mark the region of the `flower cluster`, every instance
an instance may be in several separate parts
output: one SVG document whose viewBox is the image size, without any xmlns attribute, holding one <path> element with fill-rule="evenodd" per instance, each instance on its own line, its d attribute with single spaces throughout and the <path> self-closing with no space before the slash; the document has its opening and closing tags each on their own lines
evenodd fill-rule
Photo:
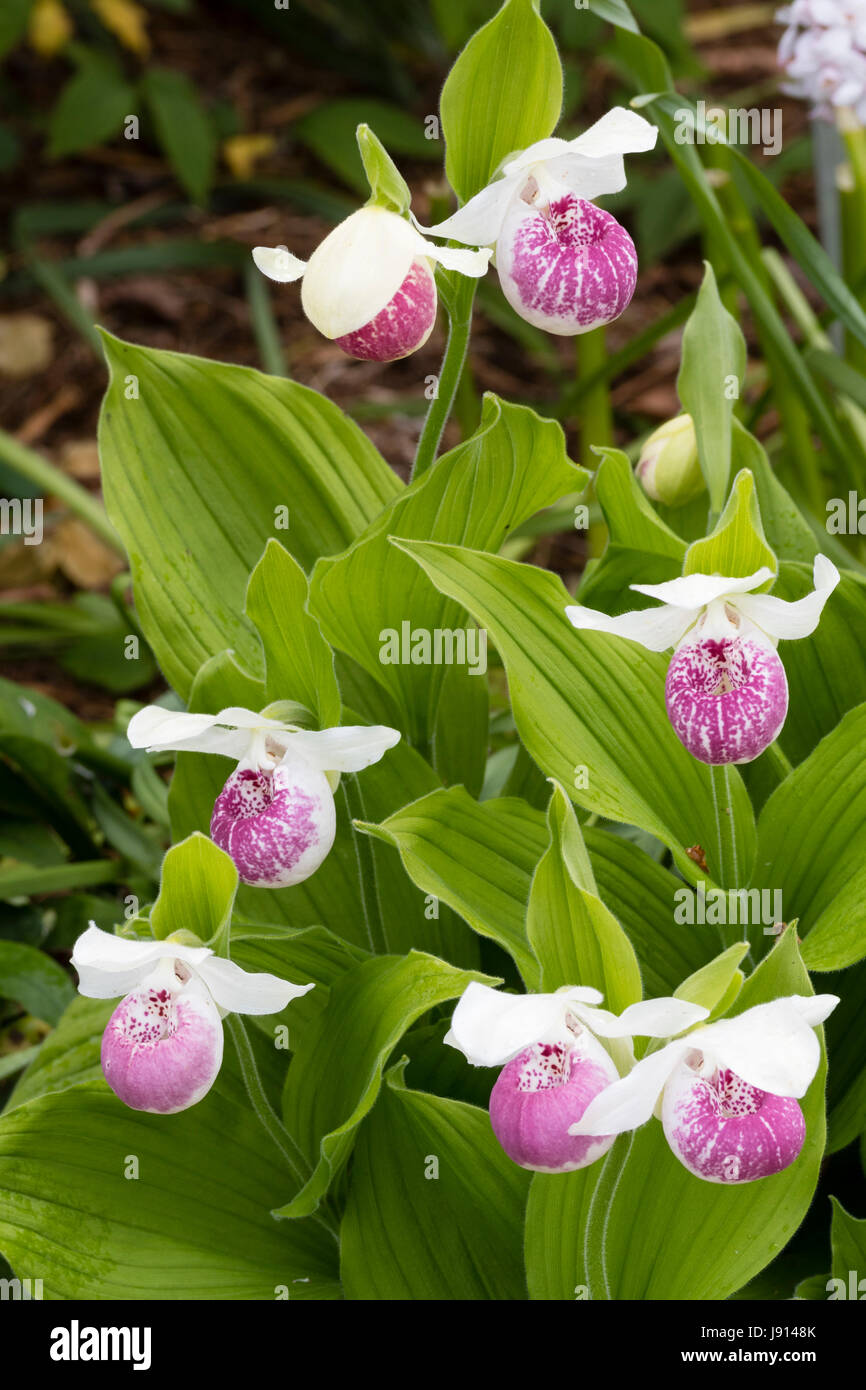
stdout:
<svg viewBox="0 0 866 1390">
<path fill-rule="evenodd" d="M 805 1138 L 805 1122 L 798 1100 L 806 1094 L 820 1063 L 820 1046 L 814 1031 L 840 1001 L 834 995 L 783 997 L 700 1028 L 709 1010 L 673 997 L 636 1002 L 617 1016 L 599 1007 L 603 995 L 591 988 L 567 987 L 553 994 L 513 996 L 473 982 L 459 1001 L 446 1042 L 462 1051 L 473 1065 L 502 1067 L 490 1097 L 490 1122 L 503 1149 L 518 1165 L 540 1172 L 561 1173 L 588 1166 L 605 1154 L 618 1134 L 646 1124 L 660 1103 L 664 1133 L 675 1156 L 697 1177 L 717 1183 L 744 1183 L 782 1171 L 797 1159 Z M 600 1039 L 626 1041 L 631 1067 L 622 1078 Z M 674 1039 L 635 1063 L 630 1040 L 635 1036 Z"/>
<path fill-rule="evenodd" d="M 595 206 L 593 199 L 625 188 L 624 154 L 654 148 L 658 130 L 631 110 L 615 108 L 577 139 L 547 138 L 510 157 L 496 178 L 451 217 L 426 229 L 381 206 L 369 205 L 353 213 L 324 239 L 306 264 L 283 248 L 256 247 L 252 253 L 257 267 L 271 279 L 284 283 L 302 278 L 303 311 L 320 332 L 354 357 L 391 362 L 422 347 L 433 327 L 438 302 L 432 262 L 466 275 L 480 277 L 494 254 L 503 293 L 519 314 L 530 323 L 562 336 L 582 333 L 617 318 L 629 304 L 636 284 L 637 255 L 631 238 L 611 214 Z M 463 248 L 439 247 L 429 236 L 446 237 L 463 243 Z"/>
<path fill-rule="evenodd" d="M 841 108 L 850 108 L 859 125 L 866 125 L 866 3 L 862 0 L 794 0 L 777 12 L 777 21 L 787 26 L 778 48 L 778 62 L 787 77 L 784 91 L 812 102 L 813 115 L 832 120 Z"/>
</svg>

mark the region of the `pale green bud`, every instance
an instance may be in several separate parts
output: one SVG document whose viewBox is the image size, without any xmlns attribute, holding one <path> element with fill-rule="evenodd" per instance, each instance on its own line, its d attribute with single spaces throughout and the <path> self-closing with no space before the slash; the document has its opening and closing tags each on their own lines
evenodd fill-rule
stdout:
<svg viewBox="0 0 866 1390">
<path fill-rule="evenodd" d="M 681 414 L 665 423 L 652 433 L 644 444 L 636 468 L 636 475 L 644 490 L 652 500 L 674 507 L 679 507 L 699 496 L 705 490 L 705 482 L 700 467 L 694 425 L 690 414 Z"/>
</svg>

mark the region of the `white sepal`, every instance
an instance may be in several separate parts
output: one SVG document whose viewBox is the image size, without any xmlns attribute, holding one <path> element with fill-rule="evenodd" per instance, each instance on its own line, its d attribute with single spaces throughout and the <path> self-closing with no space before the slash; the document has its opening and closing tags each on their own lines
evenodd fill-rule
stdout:
<svg viewBox="0 0 866 1390">
<path fill-rule="evenodd" d="M 612 1038 L 639 1036 L 669 1038 L 709 1017 L 709 1011 L 702 1006 L 670 996 L 639 1001 L 629 1006 L 618 1016 L 604 1009 L 575 1006 L 573 1011 L 597 1036 Z"/>
<path fill-rule="evenodd" d="M 748 1083 L 772 1094 L 800 1098 L 805 1095 L 820 1063 L 820 1044 L 813 1029 L 823 1022 L 839 1001 L 835 995 L 787 996 L 750 1009 L 735 1017 L 721 1020 L 695 1033 L 690 1041 L 702 1052 L 706 1061 L 730 1069 Z"/>
<path fill-rule="evenodd" d="M 217 1005 L 226 1012 L 260 1015 L 280 1012 L 292 1000 L 302 996 L 315 987 L 313 983 L 299 986 L 268 973 L 248 973 L 232 961 L 215 955 L 197 966 L 197 971 Z"/>
<path fill-rule="evenodd" d="M 834 564 L 824 555 L 820 554 L 815 557 L 813 565 L 814 590 L 798 600 L 790 601 L 768 594 L 748 594 L 737 600 L 736 607 L 755 624 L 775 639 L 799 639 L 810 635 L 816 628 L 827 600 L 840 581 L 840 573 Z"/>
<path fill-rule="evenodd" d="M 565 614 L 574 627 L 580 630 L 598 631 L 634 641 L 654 652 L 661 652 L 677 644 L 699 616 L 700 609 L 687 610 L 667 605 L 643 610 L 632 610 L 614 617 L 580 605 L 572 605 L 565 608 Z"/>
<path fill-rule="evenodd" d="M 272 280 L 281 283 L 289 283 L 300 279 L 306 271 L 307 263 L 294 256 L 283 246 L 273 248 L 260 246 L 253 249 L 252 256 L 258 270 Z"/>
<path fill-rule="evenodd" d="M 341 726 L 318 731 L 295 730 L 284 738 L 289 757 L 301 757 L 308 765 L 322 771 L 345 772 L 357 772 L 380 760 L 384 753 L 400 741 L 400 732 L 387 726 Z"/>
</svg>

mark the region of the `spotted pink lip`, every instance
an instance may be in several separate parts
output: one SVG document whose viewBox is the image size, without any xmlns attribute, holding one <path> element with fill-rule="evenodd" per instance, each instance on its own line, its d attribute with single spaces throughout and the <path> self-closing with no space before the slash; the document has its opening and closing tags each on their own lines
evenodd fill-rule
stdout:
<svg viewBox="0 0 866 1390">
<path fill-rule="evenodd" d="M 131 1108 L 170 1115 L 197 1103 L 210 1089 L 220 1069 L 223 1053 L 223 1032 L 218 1010 L 204 987 L 195 979 L 174 990 L 161 981 L 157 985 L 144 985 L 127 995 L 113 1012 L 103 1035 L 100 1055 L 104 1077 L 116 1095 Z"/>
<path fill-rule="evenodd" d="M 665 691 L 667 712 L 678 738 L 693 756 L 708 764 L 746 763 L 757 757 L 775 740 L 784 723 L 788 704 L 788 689 L 783 665 L 775 650 L 751 639 L 737 636 L 719 640 L 704 638 L 678 648 L 668 668 Z"/>
<path fill-rule="evenodd" d="M 361 359 L 388 362 L 407 356 L 423 345 L 431 331 L 436 318 L 437 296 L 434 276 L 425 260 L 414 261 L 406 277 L 388 304 L 369 322 L 358 330 L 334 339 L 338 346 L 349 355 Z"/>
<path fill-rule="evenodd" d="M 618 1076 L 609 1059 L 582 1056 L 562 1045 L 534 1044 L 503 1068 L 492 1090 L 490 1101 L 491 1124 L 501 1147 L 515 1163 L 532 1170 L 551 1173 L 571 1171 L 591 1164 L 611 1147 L 613 1136 L 571 1136 L 568 1127 L 578 1121 L 591 1100 Z"/>
<path fill-rule="evenodd" d="M 686 1063 L 681 1064 L 665 1088 L 662 1116 L 664 1130 L 672 1150 L 689 1170 L 706 1181 L 735 1184 L 770 1176 L 787 1168 L 798 1156 L 805 1140 L 805 1122 L 799 1103 L 791 1097 L 780 1097 L 751 1086 L 730 1070 L 721 1070 L 714 1078 L 703 1079 Z"/>
<path fill-rule="evenodd" d="M 637 254 L 631 237 L 610 213 L 571 193 L 539 211 L 518 199 L 507 216 L 497 247 L 497 268 L 505 296 L 520 315 L 535 325 L 555 334 L 574 335 L 613 321 L 624 311 L 633 296 L 637 275 Z"/>
<path fill-rule="evenodd" d="M 289 886 L 305 879 L 319 867 L 333 844 L 335 829 L 334 801 L 324 773 L 298 764 L 280 764 L 271 772 L 241 766 L 229 777 L 214 806 L 210 830 L 213 841 L 230 855 L 243 882 L 253 886 L 276 887 Z"/>
</svg>

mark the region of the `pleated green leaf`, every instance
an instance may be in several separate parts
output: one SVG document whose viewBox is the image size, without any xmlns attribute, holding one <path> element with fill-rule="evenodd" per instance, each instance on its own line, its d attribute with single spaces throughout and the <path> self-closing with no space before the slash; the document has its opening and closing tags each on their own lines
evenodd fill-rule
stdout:
<svg viewBox="0 0 866 1390">
<path fill-rule="evenodd" d="M 351 1299 L 424 1300 L 518 1300 L 526 1298 L 522 1248 L 524 1212 L 531 1174 L 509 1161 L 495 1139 L 486 1111 L 465 1103 L 405 1088 L 402 1065 L 387 1074 L 377 1105 L 362 1124 L 354 1157 L 351 1190 L 341 1232 L 341 1269 L 345 1296 Z"/>
</svg>

